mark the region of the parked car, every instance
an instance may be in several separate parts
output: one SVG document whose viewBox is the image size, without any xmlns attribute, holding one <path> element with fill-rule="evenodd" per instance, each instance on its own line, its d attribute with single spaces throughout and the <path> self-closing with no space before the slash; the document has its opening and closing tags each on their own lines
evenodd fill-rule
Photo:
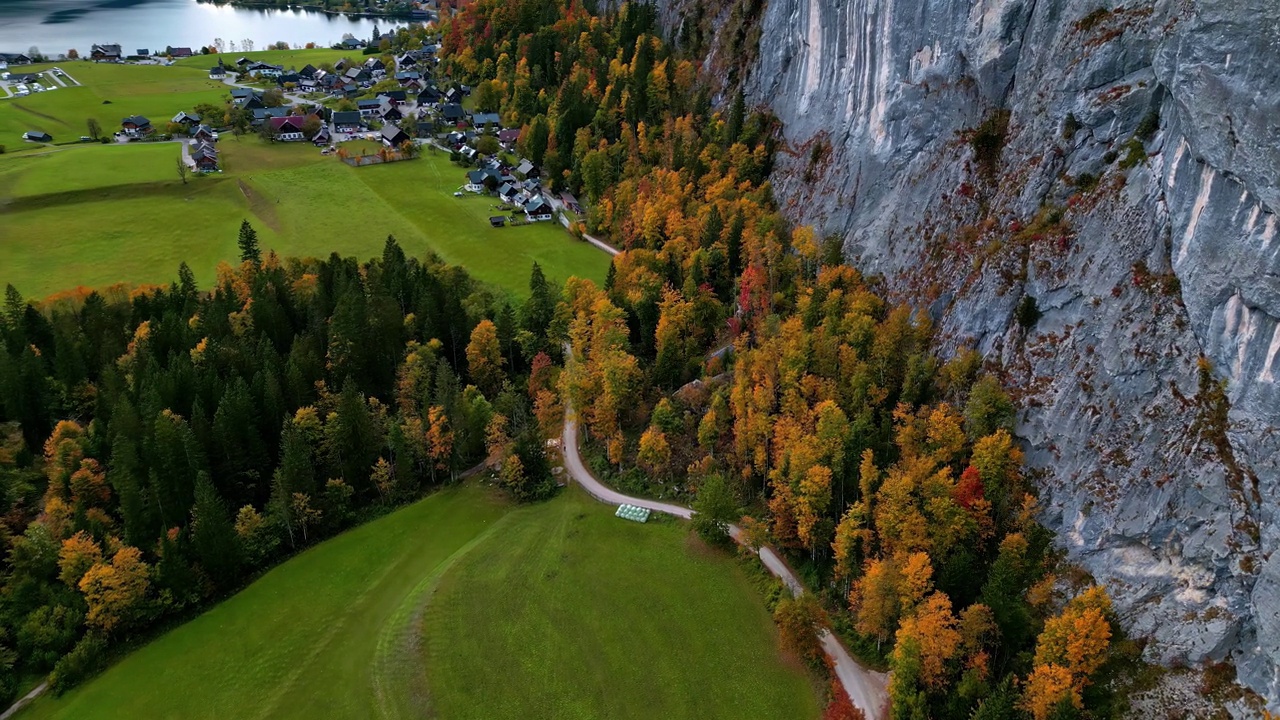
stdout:
<svg viewBox="0 0 1280 720">
<path fill-rule="evenodd" d="M 80 136 L 78 141 L 85 142 L 91 142 L 92 138 L 89 136 Z"/>
</svg>

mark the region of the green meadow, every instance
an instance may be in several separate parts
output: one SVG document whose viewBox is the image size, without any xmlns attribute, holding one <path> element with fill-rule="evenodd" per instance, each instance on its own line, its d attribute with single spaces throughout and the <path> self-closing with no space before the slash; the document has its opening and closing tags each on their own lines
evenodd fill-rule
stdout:
<svg viewBox="0 0 1280 720">
<path fill-rule="evenodd" d="M 208 79 L 207 69 L 79 62 L 57 64 L 81 84 L 18 98 L 0 99 L 0 143 L 15 149 L 22 144 L 21 135 L 30 130 L 39 130 L 49 133 L 57 143 L 72 141 L 87 133 L 87 119 L 96 118 L 106 134 L 119 130 L 122 118 L 132 115 L 147 116 L 159 130 L 180 110 L 191 110 L 196 104 L 205 102 L 220 103 L 230 91 L 226 84 Z M 50 68 L 54 65 L 37 65 L 31 72 Z"/>
<path fill-rule="evenodd" d="M 597 504 L 575 485 L 556 501 L 519 510 L 502 532 L 491 534 L 444 576 L 425 613 L 426 677 L 434 708 L 440 718 L 487 720 L 554 718 L 562 720 L 618 719 L 815 718 L 821 715 L 812 684 L 802 669 L 781 659 L 771 616 L 739 565 L 693 540 L 686 524 L 662 517 L 643 525 L 613 517 L 613 508 Z"/>
<path fill-rule="evenodd" d="M 99 677 L 59 698 L 42 697 L 18 719 L 109 720 L 131 718 L 413 718 L 668 718 L 672 719 L 817 718 L 819 711 L 815 689 L 804 671 L 781 658 L 771 618 L 738 564 L 691 541 L 687 526 L 670 520 L 641 525 L 614 518 L 613 508 L 592 502 L 575 486 L 550 502 L 514 509 L 482 486 L 452 488 L 316 546 L 265 574 L 238 594 L 126 656 Z"/>
<path fill-rule="evenodd" d="M 464 169 L 450 163 L 444 154 L 425 151 L 420 159 L 355 169 L 307 144 L 265 143 L 255 136 L 226 136 L 218 144 L 224 173 L 189 177 L 185 186 L 176 174 L 177 143 L 136 143 L 124 146 L 78 145 L 0 157 L 0 267 L 5 269 L 0 282 L 14 284 L 25 296 L 40 297 L 76 286 L 98 287 L 118 283 L 166 283 L 175 278 L 178 264 L 186 260 L 202 283 L 211 283 L 218 263 L 237 261 L 236 234 L 242 218 L 256 226 L 263 245 L 283 256 L 326 256 L 333 252 L 365 259 L 380 254 L 386 235 L 395 235 L 407 252 L 418 257 L 431 249 L 449 263 L 464 265 L 474 276 L 523 297 L 532 263 L 538 261 L 550 277 L 562 281 L 572 275 L 603 281 L 609 258 L 551 223 L 494 229 L 489 224 L 493 200 L 474 196 L 455 198 L 452 194 L 465 179 Z"/>
</svg>

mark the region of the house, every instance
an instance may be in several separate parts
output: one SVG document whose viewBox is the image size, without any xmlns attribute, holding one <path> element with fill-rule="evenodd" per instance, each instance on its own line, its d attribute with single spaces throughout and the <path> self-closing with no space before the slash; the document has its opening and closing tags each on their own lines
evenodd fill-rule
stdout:
<svg viewBox="0 0 1280 720">
<path fill-rule="evenodd" d="M 375 98 L 369 99 L 361 99 L 356 101 L 357 109 L 363 117 L 371 117 L 378 112 L 382 105 L 382 101 Z"/>
<path fill-rule="evenodd" d="M 547 221 L 553 219 L 553 211 L 551 206 L 541 195 L 537 195 L 527 201 L 523 207 L 526 217 L 531 221 Z"/>
<path fill-rule="evenodd" d="M 236 100 L 242 100 L 258 93 L 259 92 L 251 88 L 234 87 L 230 92 L 231 97 Z"/>
<path fill-rule="evenodd" d="M 460 103 L 464 96 L 461 90 L 455 87 L 456 88 L 450 88 L 444 95 L 445 102 L 450 103 Z"/>
<path fill-rule="evenodd" d="M 439 90 L 434 86 L 427 86 L 421 90 L 417 97 L 417 103 L 420 105 L 432 105 L 437 103 L 441 96 Z"/>
<path fill-rule="evenodd" d="M 473 126 L 478 129 L 482 129 L 490 126 L 497 128 L 500 124 L 500 116 L 496 113 L 473 112 L 471 116 L 471 121 Z"/>
<path fill-rule="evenodd" d="M 134 57 L 143 58 L 150 58 L 151 54 L 150 50 L 146 48 L 138 48 L 135 52 Z"/>
<path fill-rule="evenodd" d="M 335 131 L 345 133 L 363 131 L 366 127 L 359 111 L 335 111 L 332 115 L 331 121 Z"/>
<path fill-rule="evenodd" d="M 302 79 L 300 75 L 296 73 L 285 73 L 280 75 L 276 79 L 277 85 L 283 87 L 287 85 L 292 84 L 296 86 L 300 84 Z"/>
<path fill-rule="evenodd" d="M 407 100 L 407 92 L 403 89 L 399 89 L 397 90 L 388 90 L 377 93 L 377 97 L 385 97 L 394 105 L 399 105 L 405 103 Z"/>
<path fill-rule="evenodd" d="M 504 145 L 512 145 L 519 140 L 520 130 L 515 128 L 509 128 L 498 131 L 498 140 Z"/>
<path fill-rule="evenodd" d="M 567 192 L 563 192 L 559 194 L 561 202 L 571 211 L 576 214 L 582 214 L 583 210 L 578 201 L 573 195 Z"/>
<path fill-rule="evenodd" d="M 122 126 L 126 135 L 135 136 L 140 136 L 149 134 L 154 131 L 148 118 L 138 115 L 126 117 L 122 121 Z"/>
<path fill-rule="evenodd" d="M 208 125 L 200 124 L 191 133 L 191 137 L 196 140 L 208 142 L 216 142 L 217 136 Z"/>
<path fill-rule="evenodd" d="M 187 127 L 188 129 L 201 123 L 201 117 L 198 115 L 184 112 L 180 112 L 174 116 L 170 122 L 176 124 L 181 124 Z"/>
<path fill-rule="evenodd" d="M 393 148 L 411 140 L 407 133 L 393 123 L 387 122 L 382 128 L 381 133 L 382 141 Z"/>
<path fill-rule="evenodd" d="M 24 140 L 32 142 L 43 142 L 47 143 L 53 140 L 52 136 L 45 132 L 32 130 L 34 131 L 27 131 L 23 136 Z"/>
<path fill-rule="evenodd" d="M 353 37 L 349 37 L 342 40 L 340 44 L 343 49 L 356 49 L 364 47 L 365 43 L 363 41 Z"/>
<path fill-rule="evenodd" d="M 485 192 L 484 182 L 485 178 L 484 173 L 479 170 L 473 170 L 467 173 L 468 183 L 464 186 L 466 190 L 477 193 Z"/>
<path fill-rule="evenodd" d="M 197 142 L 192 145 L 190 149 L 190 155 L 198 172 L 212 172 L 218 170 L 218 161 L 216 148 L 212 143 L 202 142 Z"/>
<path fill-rule="evenodd" d="M 315 75 L 319 70 L 311 64 L 307 64 L 301 69 L 297 71 L 297 75 L 301 78 L 306 78 L 310 79 L 315 77 Z"/>
<path fill-rule="evenodd" d="M 0 53 L 0 62 L 9 65 L 31 64 L 32 60 L 29 56 L 19 53 Z"/>
<path fill-rule="evenodd" d="M 330 144 L 332 137 L 328 124 L 322 124 L 320 129 L 312 139 L 312 141 L 316 146 L 321 146 Z"/>
<path fill-rule="evenodd" d="M 515 174 L 519 177 L 523 179 L 537 178 L 540 174 L 538 170 L 530 160 L 523 158 L 515 170 Z"/>
<path fill-rule="evenodd" d="M 343 74 L 344 78 L 349 82 L 360 83 L 368 82 L 370 79 L 370 75 L 364 68 L 358 67 L 350 67 L 345 70 Z"/>
<path fill-rule="evenodd" d="M 497 189 L 498 194 L 504 201 L 511 202 L 519 193 L 519 189 L 517 186 L 504 182 Z"/>
<path fill-rule="evenodd" d="M 363 65 L 363 69 L 372 74 L 376 74 L 381 73 L 385 74 L 386 68 L 380 59 L 372 57 L 367 59 Z"/>
<path fill-rule="evenodd" d="M 395 74 L 394 79 L 402 83 L 411 80 L 420 80 L 422 77 L 421 72 L 411 70 L 409 71 L 400 71 Z"/>
<path fill-rule="evenodd" d="M 284 107 L 276 107 L 274 108 L 255 108 L 251 111 L 253 112 L 252 125 L 259 128 L 263 123 L 275 118 L 281 118 L 289 115 L 289 109 Z"/>
<path fill-rule="evenodd" d="M 243 66 L 248 64 L 252 62 L 248 57 L 242 56 L 234 63 L 238 66 Z"/>
<path fill-rule="evenodd" d="M 209 69 L 209 78 L 211 79 L 220 80 L 226 78 L 226 69 L 220 64 Z"/>
<path fill-rule="evenodd" d="M 268 118 L 268 122 L 274 133 L 275 139 L 288 142 L 302 141 L 306 139 L 303 128 L 307 121 L 312 118 L 319 119 L 313 115 L 307 116 L 292 115 L 288 116 Z"/>
<path fill-rule="evenodd" d="M 416 124 L 416 133 L 419 138 L 427 138 L 432 136 L 436 131 L 436 126 L 433 120 L 418 120 Z"/>
<path fill-rule="evenodd" d="M 183 58 L 192 57 L 194 53 L 190 47 L 171 47 L 169 50 L 169 56 L 173 58 Z"/>
<path fill-rule="evenodd" d="M 354 97 L 359 94 L 360 89 L 357 84 L 349 82 L 344 82 L 337 86 L 336 93 L 349 98 Z"/>
<path fill-rule="evenodd" d="M 250 76 L 255 77 L 278 78 L 283 74 L 283 67 L 261 62 L 252 62 L 244 69 Z"/>
<path fill-rule="evenodd" d="M 502 216 L 491 216 L 489 219 L 491 226 L 495 228 L 499 228 L 504 227 L 506 222 L 506 218 Z"/>
<path fill-rule="evenodd" d="M 95 61 L 119 62 L 123 58 L 121 46 L 117 44 L 110 44 L 104 45 L 94 44 L 91 48 L 90 58 Z"/>
<path fill-rule="evenodd" d="M 465 110 L 458 103 L 447 103 L 441 109 L 441 114 L 442 118 L 451 123 L 456 123 L 463 120 L 466 116 Z"/>
<path fill-rule="evenodd" d="M 345 72 L 346 69 L 350 67 L 351 63 L 347 58 L 340 58 L 334 65 L 335 71 L 341 72 Z"/>
<path fill-rule="evenodd" d="M 404 115 L 398 107 L 388 102 L 384 101 L 380 106 L 377 112 L 381 120 L 385 122 L 390 121 L 399 121 L 404 119 Z"/>
</svg>

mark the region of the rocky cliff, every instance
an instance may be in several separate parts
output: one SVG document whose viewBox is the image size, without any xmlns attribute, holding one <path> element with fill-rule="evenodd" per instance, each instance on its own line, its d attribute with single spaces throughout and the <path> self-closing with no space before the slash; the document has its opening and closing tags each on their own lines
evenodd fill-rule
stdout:
<svg viewBox="0 0 1280 720">
<path fill-rule="evenodd" d="M 1234 661 L 1241 681 L 1274 702 L 1280 699 L 1280 571 L 1276 426 L 1280 417 L 1280 248 L 1275 211 L 1280 207 L 1280 5 L 1273 0 L 1166 0 L 1110 3 L 1105 0 L 769 0 L 759 22 L 760 50 L 746 81 L 749 101 L 770 107 L 785 123 L 785 145 L 775 188 L 795 219 L 842 236 L 851 262 L 887 278 L 894 292 L 932 312 L 947 343 L 975 345 L 1001 367 L 1022 396 L 1021 432 L 1040 481 L 1044 519 L 1073 559 L 1108 586 L 1129 629 L 1150 639 L 1148 654 L 1164 663 Z M 663 15 L 678 24 L 683 8 L 668 2 Z"/>
</svg>

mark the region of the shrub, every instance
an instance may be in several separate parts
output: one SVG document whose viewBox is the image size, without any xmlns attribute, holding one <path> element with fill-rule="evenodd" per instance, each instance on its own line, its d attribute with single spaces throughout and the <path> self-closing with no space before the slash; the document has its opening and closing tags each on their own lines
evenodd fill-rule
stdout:
<svg viewBox="0 0 1280 720">
<path fill-rule="evenodd" d="M 779 629 L 780 637 L 783 647 L 797 656 L 814 669 L 823 667 L 825 657 L 817 631 L 825 621 L 825 613 L 813 594 L 807 593 L 796 598 L 783 598 L 776 606 L 773 612 L 773 618 Z"/>
<path fill-rule="evenodd" d="M 1147 157 L 1146 151 L 1142 142 L 1136 136 L 1127 141 L 1124 147 L 1126 151 L 1126 155 L 1120 163 L 1121 168 L 1127 170 L 1134 168 L 1145 161 Z"/>
<path fill-rule="evenodd" d="M 1042 316 L 1035 298 L 1029 295 L 1024 295 L 1015 312 L 1015 317 L 1020 326 L 1028 330 L 1033 328 Z"/>
<path fill-rule="evenodd" d="M 96 633 L 90 633 L 80 640 L 71 651 L 56 664 L 49 678 L 50 685 L 54 692 L 59 695 L 89 678 L 101 670 L 105 663 L 105 654 L 107 646 L 105 639 Z"/>
<path fill-rule="evenodd" d="M 970 144 L 981 175 L 989 180 L 994 179 L 999 169 L 1000 158 L 1005 144 L 1010 116 L 1010 110 L 1000 109 L 990 113 L 972 133 Z"/>
<path fill-rule="evenodd" d="M 1158 108 L 1153 108 L 1145 115 L 1139 123 L 1135 131 L 1135 136 L 1145 142 L 1150 140 L 1159 129 L 1160 115 Z"/>
<path fill-rule="evenodd" d="M 1063 123 L 1062 135 L 1065 140 L 1072 140 L 1082 125 L 1073 113 L 1069 113 Z"/>
<path fill-rule="evenodd" d="M 1089 32 L 1109 16 L 1111 11 L 1109 9 L 1099 7 L 1087 14 L 1086 16 L 1076 23 L 1076 29 L 1082 32 Z"/>
</svg>

